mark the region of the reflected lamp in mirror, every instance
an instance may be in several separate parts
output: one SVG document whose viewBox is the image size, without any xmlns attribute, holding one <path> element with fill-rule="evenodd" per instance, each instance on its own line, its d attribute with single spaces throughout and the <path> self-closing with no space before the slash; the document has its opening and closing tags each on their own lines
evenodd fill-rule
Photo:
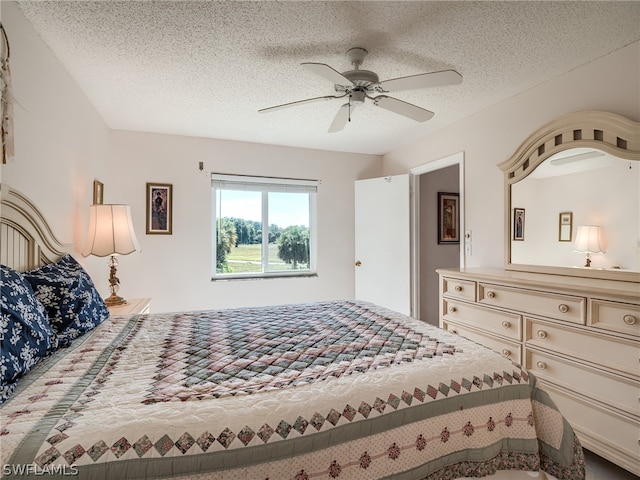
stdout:
<svg viewBox="0 0 640 480">
<path fill-rule="evenodd" d="M 602 245 L 601 236 L 601 227 L 592 225 L 584 225 L 578 226 L 577 231 L 576 240 L 574 244 L 574 252 L 582 253 L 586 254 L 586 260 L 585 267 L 591 267 L 591 254 L 599 253 L 603 254 L 605 252 L 601 245 Z"/>
<path fill-rule="evenodd" d="M 129 205 L 98 204 L 90 206 L 89 225 L 87 239 L 82 252 L 82 256 L 94 255 L 100 257 L 110 256 L 109 264 L 110 270 L 109 282 L 111 294 L 105 301 L 107 306 L 125 304 L 126 300 L 117 295 L 120 282 L 116 275 L 118 262 L 115 255 L 126 255 L 136 251 L 140 251 L 140 247 L 134 231 Z"/>
</svg>

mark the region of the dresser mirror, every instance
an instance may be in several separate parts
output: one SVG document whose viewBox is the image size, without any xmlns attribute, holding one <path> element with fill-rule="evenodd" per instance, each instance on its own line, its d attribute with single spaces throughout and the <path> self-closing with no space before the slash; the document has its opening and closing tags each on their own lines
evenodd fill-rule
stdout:
<svg viewBox="0 0 640 480">
<path fill-rule="evenodd" d="M 640 124 L 617 115 L 605 112 L 578 112 L 558 119 L 535 132 L 518 149 L 511 158 L 498 165 L 505 172 L 505 226 L 506 238 L 505 269 L 640 282 Z"/>
</svg>

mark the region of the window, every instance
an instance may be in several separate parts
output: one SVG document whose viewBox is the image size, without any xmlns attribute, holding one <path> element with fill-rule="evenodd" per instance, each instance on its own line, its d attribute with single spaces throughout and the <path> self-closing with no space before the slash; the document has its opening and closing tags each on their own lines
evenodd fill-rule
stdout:
<svg viewBox="0 0 640 480">
<path fill-rule="evenodd" d="M 213 279 L 230 278 L 261 277 L 301 275 L 311 275 L 315 273 L 315 207 L 318 181 L 216 174 L 212 174 L 212 197 L 214 217 L 213 240 L 214 262 L 213 269 Z"/>
</svg>

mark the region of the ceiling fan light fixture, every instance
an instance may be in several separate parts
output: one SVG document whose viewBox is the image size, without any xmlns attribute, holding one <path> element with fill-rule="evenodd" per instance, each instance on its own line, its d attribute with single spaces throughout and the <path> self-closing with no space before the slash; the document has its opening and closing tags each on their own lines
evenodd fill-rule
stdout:
<svg viewBox="0 0 640 480">
<path fill-rule="evenodd" d="M 352 105 L 360 105 L 364 104 L 366 96 L 364 91 L 358 90 L 352 92 L 350 96 L 350 101 Z"/>
</svg>

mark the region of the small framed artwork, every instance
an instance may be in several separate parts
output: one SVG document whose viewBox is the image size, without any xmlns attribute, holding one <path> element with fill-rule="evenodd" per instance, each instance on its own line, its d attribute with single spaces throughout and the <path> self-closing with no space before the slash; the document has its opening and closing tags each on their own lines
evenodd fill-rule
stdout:
<svg viewBox="0 0 640 480">
<path fill-rule="evenodd" d="M 172 234 L 172 184 L 150 183 L 146 183 L 146 234 Z"/>
<path fill-rule="evenodd" d="M 459 211 L 459 193 L 450 193 L 438 192 L 438 244 L 457 244 L 460 242 Z"/>
<path fill-rule="evenodd" d="M 514 208 L 513 221 L 513 240 L 518 241 L 524 241 L 525 216 L 525 208 Z"/>
<path fill-rule="evenodd" d="M 94 180 L 93 185 L 93 204 L 103 204 L 104 188 L 104 184 L 97 180 Z"/>
<path fill-rule="evenodd" d="M 572 212 L 560 212 L 559 215 L 559 236 L 558 238 L 560 242 L 572 242 Z"/>
</svg>

